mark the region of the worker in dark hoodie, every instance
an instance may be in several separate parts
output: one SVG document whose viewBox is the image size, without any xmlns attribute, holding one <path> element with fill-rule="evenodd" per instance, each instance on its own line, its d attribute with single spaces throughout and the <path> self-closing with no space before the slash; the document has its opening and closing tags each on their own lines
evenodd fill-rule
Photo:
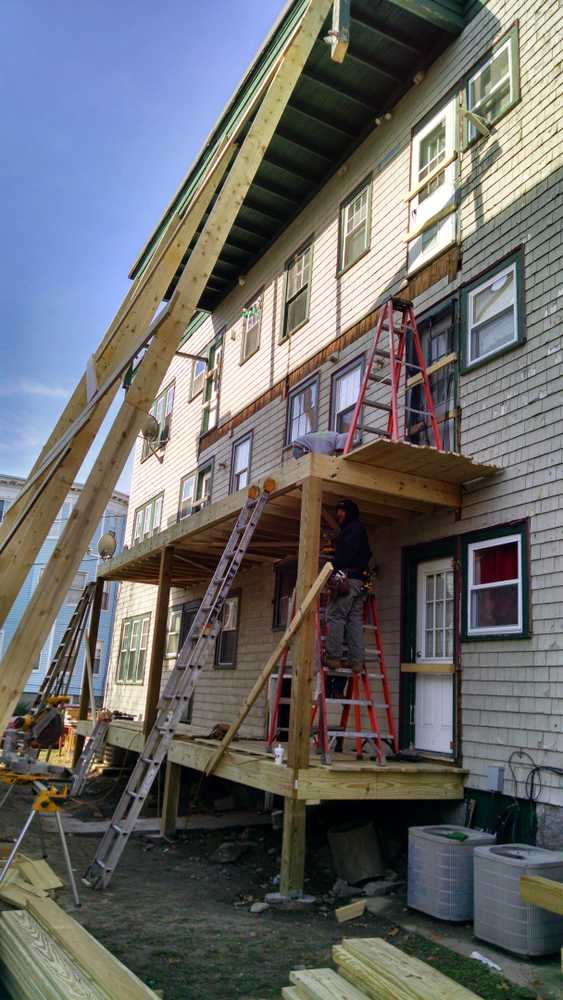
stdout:
<svg viewBox="0 0 563 1000">
<path fill-rule="evenodd" d="M 326 613 L 327 631 L 325 646 L 325 665 L 334 671 L 346 665 L 355 672 L 363 670 L 364 660 L 363 610 L 365 594 L 364 586 L 370 559 L 372 555 L 366 530 L 359 519 L 359 509 L 355 502 L 349 499 L 343 499 L 337 503 L 336 514 L 340 527 L 332 560 L 335 571 L 331 580 L 331 596 Z M 345 642 L 348 652 L 348 662 L 343 664 L 343 648 Z"/>
</svg>

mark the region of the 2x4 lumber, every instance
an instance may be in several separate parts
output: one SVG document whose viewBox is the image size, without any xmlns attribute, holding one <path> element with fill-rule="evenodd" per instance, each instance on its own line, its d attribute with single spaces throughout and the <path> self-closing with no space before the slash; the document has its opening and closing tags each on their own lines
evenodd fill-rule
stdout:
<svg viewBox="0 0 563 1000">
<path fill-rule="evenodd" d="M 327 563 L 323 568 L 307 593 L 301 605 L 297 605 L 296 613 L 286 629 L 283 636 L 272 653 L 244 702 L 237 718 L 230 726 L 217 751 L 212 758 L 206 769 L 206 775 L 211 774 L 243 723 L 265 687 L 279 660 L 299 630 L 308 619 L 314 604 L 332 572 L 332 564 Z"/>
<path fill-rule="evenodd" d="M 100 620 L 103 597 L 104 585 L 104 580 L 97 580 L 93 596 L 88 633 L 88 640 L 90 648 L 91 663 L 95 658 L 96 646 Z M 88 710 L 91 704 L 93 694 L 90 688 L 88 672 L 84 669 L 82 677 L 79 701 L 78 720 L 84 720 L 88 718 Z M 77 733 L 73 749 L 72 766 L 75 767 L 81 755 L 85 740 L 83 735 Z"/>
<path fill-rule="evenodd" d="M 46 891 L 63 887 L 63 883 L 53 870 L 45 859 L 31 859 L 20 861 L 18 867 L 22 874 L 31 884 L 35 888 Z"/>
<path fill-rule="evenodd" d="M 90 540 L 120 475 L 147 413 L 203 292 L 205 285 L 257 170 L 317 36 L 329 11 L 331 0 L 312 0 L 298 29 L 287 49 L 229 172 L 184 270 L 170 304 L 169 313 L 157 330 L 137 370 L 136 374 L 45 572 L 28 604 L 0 667 L 0 728 L 5 727 L 25 685 L 30 665 L 37 659 Z"/>
<path fill-rule="evenodd" d="M 146 739 L 152 729 L 157 715 L 157 708 L 160 695 L 164 657 L 166 649 L 166 644 L 168 613 L 172 576 L 174 553 L 173 547 L 165 547 L 161 552 L 157 598 L 155 612 L 155 619 L 147 684 L 143 730 Z"/>
<path fill-rule="evenodd" d="M 155 1000 L 156 994 L 140 980 L 69 915 L 51 899 L 36 900 L 30 898 L 27 907 L 28 911 L 57 943 L 61 945 L 71 958 L 94 982 L 103 991 L 111 997 L 118 997 L 122 1000 Z"/>
<path fill-rule="evenodd" d="M 452 674 L 456 671 L 453 663 L 437 663 L 429 662 L 409 663 L 403 662 L 400 668 L 402 673 L 442 674 Z"/>
<path fill-rule="evenodd" d="M 390 0 L 391 4 L 428 22 L 434 26 L 452 35 L 458 35 L 463 29 L 465 25 L 464 17 L 445 7 L 439 0 Z"/>
<path fill-rule="evenodd" d="M 531 876 L 527 875 L 520 878 L 520 895 L 523 901 L 563 916 L 563 883 L 539 876 Z"/>
<path fill-rule="evenodd" d="M 375 1000 L 388 996 L 398 1000 L 477 1000 L 476 995 L 440 972 L 418 959 L 408 955 L 381 938 L 367 939 L 347 939 L 333 948 L 333 954 L 339 973 Z"/>
<path fill-rule="evenodd" d="M 179 803 L 181 784 L 181 766 L 168 760 L 165 767 L 165 775 L 163 801 L 160 823 L 160 831 L 163 836 L 170 837 L 175 835 L 177 828 L 177 822 Z"/>
<path fill-rule="evenodd" d="M 336 483 L 340 486 L 363 488 L 379 494 L 394 497 L 399 501 L 403 498 L 452 509 L 460 508 L 461 502 L 460 488 L 457 484 L 442 482 L 409 473 L 401 473 L 379 467 L 363 465 L 358 461 L 350 461 L 343 457 L 312 454 L 311 473 L 329 483 Z"/>
<path fill-rule="evenodd" d="M 295 989 L 294 995 L 300 1000 L 366 1000 L 364 993 L 360 993 L 354 986 L 337 974 L 334 970 L 327 968 L 295 971 L 290 973 L 290 979 Z"/>
<path fill-rule="evenodd" d="M 309 761 L 312 689 L 316 650 L 316 625 L 314 616 L 308 616 L 301 628 L 294 650 L 290 708 L 288 751 L 288 767 L 292 769 L 295 783 L 300 768 L 307 768 Z M 302 605 L 318 574 L 322 513 L 322 484 L 319 479 L 309 478 L 302 484 L 299 550 L 296 589 L 296 608 Z M 304 802 L 286 801 L 284 809 L 280 890 L 283 894 L 302 890 L 304 882 L 306 823 L 306 808 Z"/>
</svg>

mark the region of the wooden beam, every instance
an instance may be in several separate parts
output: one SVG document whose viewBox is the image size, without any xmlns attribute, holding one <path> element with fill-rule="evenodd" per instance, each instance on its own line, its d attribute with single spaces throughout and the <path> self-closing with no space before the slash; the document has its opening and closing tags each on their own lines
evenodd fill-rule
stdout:
<svg viewBox="0 0 563 1000">
<path fill-rule="evenodd" d="M 524 901 L 556 914 L 563 915 L 563 883 L 539 876 L 522 876 L 520 880 L 520 897 Z"/>
<path fill-rule="evenodd" d="M 163 801 L 160 822 L 160 831 L 163 836 L 169 837 L 175 835 L 177 828 L 177 822 L 179 802 L 181 786 L 181 765 L 167 761 L 165 769 L 165 777 Z"/>
<path fill-rule="evenodd" d="M 404 498 L 453 509 L 461 506 L 460 488 L 456 484 L 441 482 L 416 475 L 365 465 L 345 458 L 313 454 L 311 468 L 312 474 L 330 483 L 336 483 L 340 486 L 362 488 L 392 497 L 399 501 Z"/>
<path fill-rule="evenodd" d="M 266 684 L 280 658 L 311 612 L 314 603 L 327 582 L 333 568 L 331 563 L 326 563 L 305 597 L 301 605 L 297 607 L 296 613 L 286 629 L 282 638 L 269 658 L 244 703 L 236 720 L 232 724 L 206 769 L 207 776 L 213 771 L 249 713 Z"/>
<path fill-rule="evenodd" d="M 288 750 L 288 765 L 293 771 L 296 781 L 299 769 L 308 767 L 311 732 L 311 711 L 314 665 L 316 654 L 316 625 L 314 616 L 309 616 L 300 630 L 293 658 Z M 322 484 L 318 479 L 310 478 L 303 483 L 301 502 L 300 541 L 296 590 L 296 608 L 302 605 L 318 574 L 322 510 Z M 301 891 L 303 887 L 306 826 L 305 821 L 305 808 L 294 808 L 293 804 L 285 802 L 280 891 L 284 894 L 294 891 Z"/>
<path fill-rule="evenodd" d="M 94 592 L 88 630 L 88 638 L 90 650 L 91 662 L 93 663 L 95 658 L 96 646 L 103 598 L 104 580 L 97 580 Z M 78 720 L 87 720 L 92 694 L 90 690 L 88 674 L 84 668 L 81 684 L 81 688 L 79 700 Z M 74 768 L 82 752 L 85 741 L 85 737 L 77 732 L 73 750 L 72 765 Z"/>
<path fill-rule="evenodd" d="M 165 547 L 161 553 L 158 587 L 153 635 L 146 693 L 143 729 L 145 738 L 147 738 L 156 720 L 158 702 L 159 702 L 166 642 L 168 612 L 171 586 L 174 555 L 174 547 Z"/>
<path fill-rule="evenodd" d="M 442 674 L 455 674 L 455 666 L 451 663 L 421 663 L 402 663 L 400 668 L 402 673 Z"/>
<path fill-rule="evenodd" d="M 348 50 L 350 35 L 350 0 L 334 0 L 333 9 L 332 25 L 330 34 L 331 42 L 331 59 L 338 63 L 342 63 Z"/>
<path fill-rule="evenodd" d="M 454 35 L 460 34 L 466 24 L 463 17 L 436 0 L 390 0 L 391 4 L 407 12 L 415 15 L 419 18 L 448 33 Z"/>
</svg>

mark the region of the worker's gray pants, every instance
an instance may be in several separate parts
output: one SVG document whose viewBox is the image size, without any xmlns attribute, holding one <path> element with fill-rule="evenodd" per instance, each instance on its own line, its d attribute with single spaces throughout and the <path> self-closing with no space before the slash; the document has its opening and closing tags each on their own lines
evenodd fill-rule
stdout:
<svg viewBox="0 0 563 1000">
<path fill-rule="evenodd" d="M 348 651 L 349 666 L 363 666 L 364 655 L 363 615 L 364 601 L 363 584 L 361 580 L 349 579 L 350 590 L 348 594 L 333 596 L 328 603 L 326 615 L 327 627 L 327 633 L 325 647 L 326 657 L 335 660 L 341 659 L 343 655 L 343 647 L 345 641 Z"/>
</svg>

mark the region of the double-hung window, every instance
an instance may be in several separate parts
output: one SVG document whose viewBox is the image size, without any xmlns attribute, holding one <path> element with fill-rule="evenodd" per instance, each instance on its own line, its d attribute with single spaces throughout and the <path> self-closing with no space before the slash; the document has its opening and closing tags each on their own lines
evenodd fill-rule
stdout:
<svg viewBox="0 0 563 1000">
<path fill-rule="evenodd" d="M 235 492 L 248 486 L 250 478 L 251 457 L 252 447 L 252 431 L 233 444 L 231 468 L 231 477 L 230 492 Z"/>
<path fill-rule="evenodd" d="M 224 332 L 222 330 L 214 340 L 209 349 L 207 370 L 203 377 L 202 434 L 216 427 L 218 421 L 220 388 Z"/>
<path fill-rule="evenodd" d="M 179 648 L 182 625 L 182 618 L 183 606 L 169 608 L 168 614 L 165 651 L 165 658 L 172 658 L 177 656 Z"/>
<path fill-rule="evenodd" d="M 338 272 L 345 271 L 360 259 L 369 249 L 370 245 L 371 213 L 371 177 L 368 177 L 343 203 L 340 208 L 339 233 L 339 249 Z"/>
<path fill-rule="evenodd" d="M 524 339 L 524 314 L 520 255 L 517 254 L 484 278 L 477 279 L 463 289 L 461 294 L 463 335 L 462 344 L 464 368 L 468 369 L 522 343 Z"/>
<path fill-rule="evenodd" d="M 184 519 L 208 504 L 211 499 L 213 468 L 213 463 L 209 462 L 198 470 L 186 476 L 181 480 L 180 489 L 180 499 L 178 515 L 178 520 Z"/>
<path fill-rule="evenodd" d="M 263 292 L 261 291 L 243 308 L 243 329 L 241 359 L 242 364 L 258 351 L 260 344 L 260 337 L 263 306 Z"/>
<path fill-rule="evenodd" d="M 153 452 L 154 448 L 162 447 L 169 440 L 174 396 L 174 385 L 172 382 L 154 401 L 148 413 L 156 419 L 158 426 L 158 436 L 156 441 L 149 441 L 143 438 L 143 444 L 141 460 L 145 460 Z"/>
<path fill-rule="evenodd" d="M 86 585 L 86 572 L 77 572 L 75 575 L 70 588 L 67 593 L 65 600 L 65 604 L 75 606 L 78 602 Z"/>
<path fill-rule="evenodd" d="M 349 430 L 361 387 L 363 360 L 359 359 L 352 362 L 333 376 L 332 387 L 331 416 L 331 429 L 339 433 L 345 433 Z"/>
<path fill-rule="evenodd" d="M 219 668 L 234 668 L 236 664 L 240 595 L 231 595 L 226 601 L 222 613 L 220 630 L 217 637 L 215 649 L 215 666 Z"/>
<path fill-rule="evenodd" d="M 409 205 L 408 264 L 410 271 L 416 270 L 456 240 L 456 99 L 452 98 L 433 117 L 414 132 L 411 149 L 411 189 L 407 197 Z"/>
<path fill-rule="evenodd" d="M 190 391 L 190 400 L 194 399 L 204 389 L 205 377 L 208 365 L 203 353 L 200 358 L 194 359 L 192 367 Z"/>
<path fill-rule="evenodd" d="M 150 613 L 125 619 L 122 624 L 120 648 L 116 679 L 118 683 L 142 683 L 143 679 L 147 653 L 150 618 Z"/>
<path fill-rule="evenodd" d="M 464 539 L 465 585 L 464 615 L 464 638 L 523 636 L 528 633 L 527 562 L 525 525 L 519 525 L 514 528 L 490 529 Z"/>
<path fill-rule="evenodd" d="M 312 243 L 296 252 L 286 265 L 285 299 L 282 338 L 288 337 L 303 325 L 309 319 L 309 309 L 311 282 L 312 260 Z"/>
<path fill-rule="evenodd" d="M 193 511 L 194 496 L 197 477 L 197 472 L 182 478 L 180 486 L 180 500 L 179 505 L 178 520 L 181 520 L 191 515 Z"/>
<path fill-rule="evenodd" d="M 137 509 L 135 513 L 133 531 L 133 544 L 135 545 L 159 531 L 161 523 L 163 499 L 163 493 L 158 496 L 153 498 Z"/>
<path fill-rule="evenodd" d="M 493 124 L 519 100 L 520 88 L 518 58 L 518 40 L 517 27 L 515 26 L 495 47 L 468 76 L 465 86 L 465 98 L 467 110 L 481 119 L 488 126 Z M 468 115 L 465 124 L 465 140 L 468 144 L 480 137 L 480 132 L 475 122 Z"/>
<path fill-rule="evenodd" d="M 289 445 L 302 435 L 316 432 L 318 427 L 319 382 L 318 375 L 290 391 L 288 398 L 288 403 L 285 445 Z"/>
</svg>

